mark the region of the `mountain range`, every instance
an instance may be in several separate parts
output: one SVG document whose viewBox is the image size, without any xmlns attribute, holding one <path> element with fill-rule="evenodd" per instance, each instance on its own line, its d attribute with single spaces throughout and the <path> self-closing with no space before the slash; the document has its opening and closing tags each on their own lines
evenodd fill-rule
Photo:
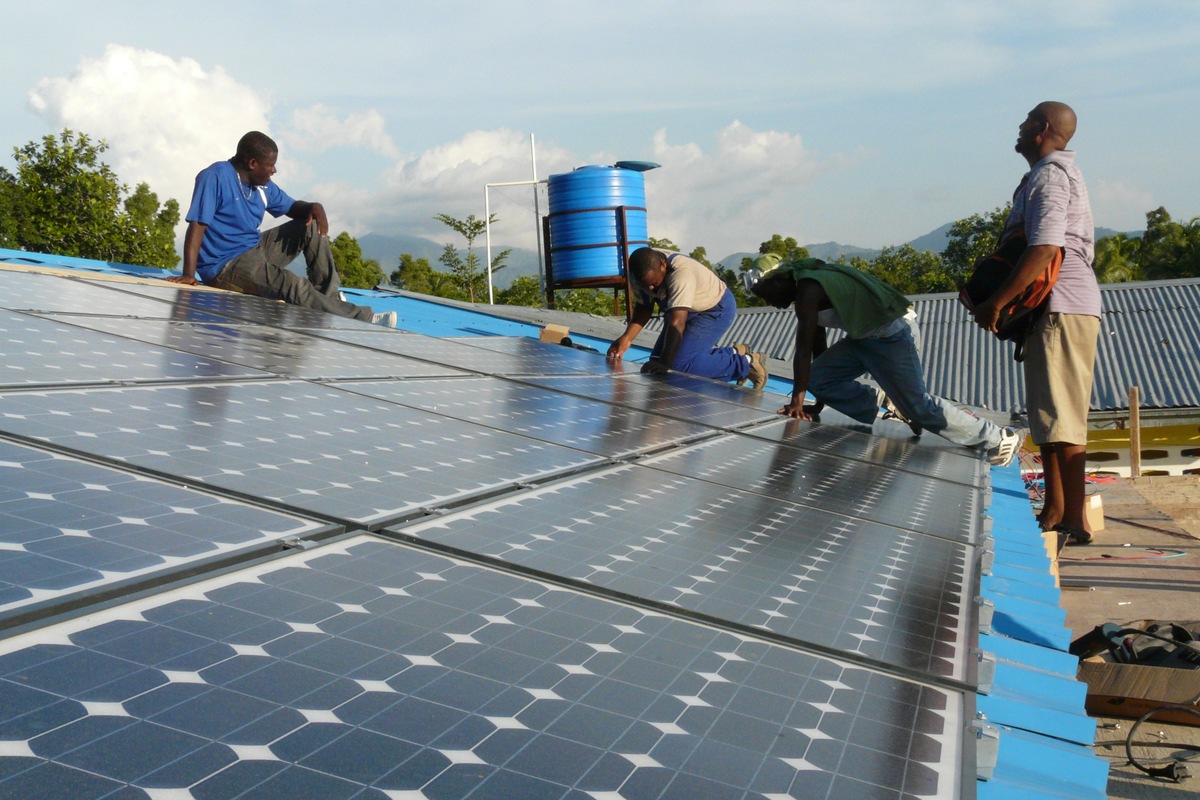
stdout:
<svg viewBox="0 0 1200 800">
<path fill-rule="evenodd" d="M 385 234 L 369 233 L 357 239 L 365 258 L 377 260 L 387 277 L 397 268 L 401 254 L 407 253 L 416 258 L 426 258 L 435 269 L 440 268 L 437 259 L 443 253 L 445 245 L 423 237 L 400 234 Z M 540 261 L 538 252 L 525 248 L 512 248 L 506 268 L 494 275 L 494 286 L 498 289 L 507 288 L 517 276 L 535 276 L 539 273 Z M 828 261 L 856 257 L 870 260 L 881 254 L 882 250 L 830 242 L 804 244 L 811 256 Z M 907 243 L 917 250 L 940 253 L 946 248 L 953 223 L 946 224 Z M 756 256 L 756 252 L 747 251 L 730 254 L 716 262 L 727 268 L 739 267 L 743 258 Z M 1096 228 L 1096 240 L 1120 233 L 1111 229 Z M 505 245 L 493 243 L 493 256 L 506 249 Z M 477 251 L 481 259 L 485 258 L 484 248 L 480 244 Z M 1129 237 L 1140 237 L 1142 232 L 1126 232 Z"/>
</svg>

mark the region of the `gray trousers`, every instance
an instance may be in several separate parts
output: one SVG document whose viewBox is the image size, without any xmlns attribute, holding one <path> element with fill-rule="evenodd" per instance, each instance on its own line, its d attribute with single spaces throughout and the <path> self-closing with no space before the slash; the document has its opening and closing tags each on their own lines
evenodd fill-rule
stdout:
<svg viewBox="0 0 1200 800">
<path fill-rule="evenodd" d="M 230 260 L 209 283 L 214 287 L 241 292 L 369 322 L 373 320 L 373 312 L 369 307 L 357 305 L 341 300 L 339 296 L 340 283 L 327 237 L 319 236 L 315 222 L 307 223 L 301 220 L 292 220 L 285 224 L 263 232 L 258 245 Z M 286 266 L 303 253 L 307 267 L 307 280 L 287 270 Z"/>
</svg>

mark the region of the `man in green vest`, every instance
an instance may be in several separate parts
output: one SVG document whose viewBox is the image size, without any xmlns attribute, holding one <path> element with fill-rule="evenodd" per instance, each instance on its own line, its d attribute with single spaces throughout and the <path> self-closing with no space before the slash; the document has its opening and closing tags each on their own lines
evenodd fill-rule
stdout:
<svg viewBox="0 0 1200 800">
<path fill-rule="evenodd" d="M 752 292 L 776 308 L 794 307 L 797 323 L 791 401 L 778 412 L 799 419 L 811 419 L 803 404 L 808 391 L 819 401 L 866 425 L 872 425 L 881 405 L 878 391 L 857 379 L 869 373 L 917 433 L 922 427 L 964 447 L 985 447 L 990 464 L 1005 467 L 1015 458 L 1021 439 L 1012 428 L 1003 428 L 927 391 L 917 347 L 919 333 L 907 297 L 870 275 L 842 264 L 831 264 L 812 257 L 781 263 L 779 255 L 767 254 L 758 259 L 756 266 L 765 273 L 752 287 Z M 833 346 L 827 346 L 826 327 L 844 330 L 847 334 Z"/>
</svg>

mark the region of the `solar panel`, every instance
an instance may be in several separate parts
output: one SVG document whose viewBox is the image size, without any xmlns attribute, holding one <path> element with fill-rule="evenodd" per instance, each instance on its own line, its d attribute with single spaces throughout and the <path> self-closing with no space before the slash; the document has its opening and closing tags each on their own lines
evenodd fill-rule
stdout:
<svg viewBox="0 0 1200 800">
<path fill-rule="evenodd" d="M 978 454 L 777 417 L 782 398 L 681 374 L 642 376 L 637 363 L 608 364 L 602 355 L 506 335 L 440 340 L 233 293 L 196 291 L 169 284 L 111 286 L 0 270 L 0 306 L 16 302 L 26 314 L 0 310 L 6 345 L 0 369 L 0 630 L 0 797 L 145 798 L 156 800 L 295 797 L 425 800 L 436 798 L 889 798 L 974 796 L 962 734 L 971 718 L 977 533 L 986 471 Z M 345 526 L 387 531 L 323 541 Z M 301 536 L 306 552 L 282 552 L 284 537 Z M 132 604 L 106 606 L 131 591 L 142 593 Z"/>
<path fill-rule="evenodd" d="M 397 336 L 380 335 L 372 332 L 331 330 L 320 332 L 320 336 L 384 350 L 409 357 L 428 361 L 475 373 L 502 375 L 531 374 L 536 372 L 537 364 L 527 357 L 510 355 L 471 346 L 459 342 L 412 334 Z"/>
<path fill-rule="evenodd" d="M 613 404 L 634 408 L 716 427 L 737 427 L 769 421 L 775 418 L 772 400 L 764 402 L 762 397 L 746 390 L 712 384 L 727 396 L 719 398 L 686 390 L 672 385 L 677 375 L 659 376 L 637 374 L 623 377 L 578 376 L 552 376 L 527 378 L 528 383 Z"/>
<path fill-rule="evenodd" d="M 172 304 L 120 291 L 116 284 L 102 284 L 98 282 L 65 278 L 54 275 L 20 272 L 0 269 L 0 308 L 45 312 L 106 314 L 152 318 L 201 319 L 213 320 L 219 317 L 191 309 L 180 309 Z"/>
<path fill-rule="evenodd" d="M 740 387 L 732 383 L 703 378 L 679 372 L 671 372 L 664 376 L 642 376 L 641 380 L 667 384 L 674 389 L 702 395 L 749 408 L 774 414 L 784 405 L 787 399 L 773 392 L 755 392 L 749 389 L 749 384 Z"/>
<path fill-rule="evenodd" d="M 973 624 L 974 547 L 854 517 L 855 507 L 837 514 L 646 468 L 626 465 L 592 473 L 428 521 L 390 529 L 411 538 L 584 585 L 731 624 L 738 629 L 766 631 L 788 640 L 914 674 L 967 682 L 966 655 Z"/>
<path fill-rule="evenodd" d="M 283 514 L 110 468 L 0 440 L 0 627 L 15 621 L 15 611 L 37 605 L 49 609 L 70 597 L 107 588 L 139 577 L 158 576 L 238 551 L 267 547 L 281 538 L 311 536 L 335 530 L 332 526 Z"/>
<path fill-rule="evenodd" d="M 185 322 L 99 317 L 73 316 L 62 320 L 72 324 L 107 332 L 201 356 L 205 356 L 284 376 L 311 379 L 327 379 L 400 376 L 404 377 L 462 375 L 460 371 L 367 348 L 341 344 L 323 338 L 283 329 L 250 324 L 232 324 L 227 320 L 216 322 Z"/>
<path fill-rule="evenodd" d="M 11 311 L 0 310 L 0 339 L 4 345 L 4 357 L 0 365 L 0 386 L 95 384 L 137 381 L 158 381 L 264 377 L 264 372 L 198 355 L 178 351 Z M 119 325 L 130 324 L 132 320 L 118 319 Z"/>
<path fill-rule="evenodd" d="M 423 507 L 443 505 L 597 463 L 596 456 L 316 384 L 280 380 L 272 382 L 143 387 L 86 391 L 18 392 L 0 395 L 0 430 L 148 470 L 349 524 L 370 525 L 420 512 Z"/>
<path fill-rule="evenodd" d="M 983 510 L 983 499 L 979 489 L 892 468 L 767 441 L 751 436 L 725 436 L 665 454 L 644 459 L 639 464 L 728 486 L 755 491 L 768 496 L 960 541 L 975 542 Z"/>
<path fill-rule="evenodd" d="M 862 798 L 961 797 L 965 780 L 959 766 L 970 700 L 957 691 L 917 684 L 846 663 L 361 536 L 0 642 L 0 703 L 5 709 L 0 796 L 44 797 L 47 787 L 78 800 L 106 797 L 197 798 L 366 798 L 420 800 L 468 798 Z"/>
<path fill-rule="evenodd" d="M 339 383 L 342 388 L 540 440 L 612 458 L 634 455 L 710 434 L 711 430 L 702 426 L 635 410 L 618 407 L 493 377 L 476 377 L 465 379 Z"/>
<path fill-rule="evenodd" d="M 563 345 L 543 342 L 528 337 L 512 336 L 477 336 L 468 338 L 451 338 L 447 340 L 512 356 L 528 364 L 525 373 L 530 374 L 567 374 L 576 372 L 605 375 L 637 372 L 641 365 L 623 362 L 609 362 L 603 352 L 581 350 Z"/>
<path fill-rule="evenodd" d="M 201 311 L 264 325 L 291 328 L 338 329 L 383 329 L 370 323 L 269 299 L 227 291 L 205 291 L 163 283 L 162 285 L 142 284 L 121 284 L 122 291 L 170 302 L 184 312 Z"/>
<path fill-rule="evenodd" d="M 745 430 L 750 435 L 806 449 L 915 472 L 942 480 L 981 486 L 986 478 L 985 468 L 979 452 L 957 447 L 947 448 L 920 445 L 904 440 L 874 436 L 867 432 L 844 427 L 791 419 L 778 418 L 775 422 Z"/>
</svg>

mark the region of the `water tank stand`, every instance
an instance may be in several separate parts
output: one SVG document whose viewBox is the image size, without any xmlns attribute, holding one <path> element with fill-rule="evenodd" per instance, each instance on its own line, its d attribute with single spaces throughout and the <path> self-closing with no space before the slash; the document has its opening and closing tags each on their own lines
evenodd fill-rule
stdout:
<svg viewBox="0 0 1200 800">
<path fill-rule="evenodd" d="M 558 248 L 562 251 L 603 247 L 617 247 L 620 275 L 604 277 L 584 278 L 556 281 L 553 275 L 553 255 L 555 250 L 551 236 L 550 215 L 542 216 L 543 240 L 546 244 L 545 251 L 545 287 L 548 309 L 555 309 L 555 289 L 604 288 L 612 287 L 614 291 L 614 315 L 620 313 L 620 291 L 624 290 L 626 320 L 632 319 L 633 306 L 628 279 L 628 251 L 631 244 L 649 244 L 648 241 L 629 241 L 627 232 L 626 214 L 628 210 L 645 211 L 645 207 L 623 206 L 577 209 L 556 213 L 570 214 L 610 210 L 616 214 L 618 241 Z"/>
</svg>

